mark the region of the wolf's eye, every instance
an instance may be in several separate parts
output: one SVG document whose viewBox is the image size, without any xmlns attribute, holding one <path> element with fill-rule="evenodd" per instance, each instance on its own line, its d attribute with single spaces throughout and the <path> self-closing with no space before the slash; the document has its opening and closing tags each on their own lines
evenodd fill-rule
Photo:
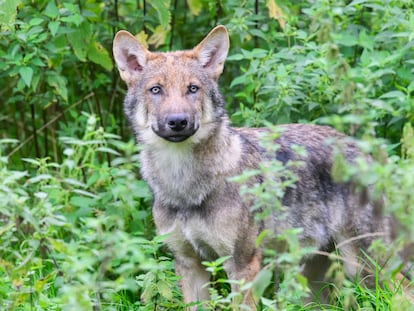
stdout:
<svg viewBox="0 0 414 311">
<path fill-rule="evenodd" d="M 199 89 L 199 87 L 193 84 L 190 84 L 188 87 L 188 89 L 189 93 L 193 93 L 193 94 L 197 92 Z"/>
<path fill-rule="evenodd" d="M 154 86 L 150 88 L 150 92 L 155 95 L 160 94 L 161 92 L 161 87 L 159 86 Z"/>
</svg>

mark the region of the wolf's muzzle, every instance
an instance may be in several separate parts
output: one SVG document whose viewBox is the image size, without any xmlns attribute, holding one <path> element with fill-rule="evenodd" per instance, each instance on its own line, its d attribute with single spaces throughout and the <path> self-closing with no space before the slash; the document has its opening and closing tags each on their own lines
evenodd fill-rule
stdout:
<svg viewBox="0 0 414 311">
<path fill-rule="evenodd" d="M 161 137 L 171 142 L 181 142 L 185 140 L 191 136 L 197 131 L 198 127 L 196 127 L 193 119 L 189 114 L 183 113 L 178 113 L 174 114 L 169 114 L 162 122 L 158 121 L 158 129 L 153 129 L 156 134 Z"/>
</svg>

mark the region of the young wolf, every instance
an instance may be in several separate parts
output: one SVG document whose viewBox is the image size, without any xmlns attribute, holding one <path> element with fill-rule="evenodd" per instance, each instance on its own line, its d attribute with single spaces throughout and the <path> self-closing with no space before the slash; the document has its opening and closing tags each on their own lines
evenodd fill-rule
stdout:
<svg viewBox="0 0 414 311">
<path fill-rule="evenodd" d="M 373 238 L 384 234 L 387 241 L 390 230 L 389 219 L 381 216 L 381 200 L 371 200 L 367 189 L 359 192 L 349 183 L 335 183 L 331 176 L 333 145 L 327 143 L 327 138 L 340 147 L 346 160 L 352 163 L 359 154 L 358 150 L 349 138 L 328 127 L 295 124 L 283 125 L 281 136 L 274 141 L 279 145 L 275 158 L 285 164 L 299 159 L 304 164 L 294 169 L 299 181 L 286 190 L 283 200 L 287 215 L 282 221 L 274 214 L 262 226 L 254 221 L 250 206 L 239 194 L 239 185 L 229 181 L 229 177 L 241 174 L 245 169 L 256 169 L 268 154 L 259 144 L 259 137 L 266 129 L 231 128 L 224 108 L 225 104 L 219 91 L 217 81 L 223 69 L 229 46 L 229 38 L 225 27 L 217 26 L 193 50 L 162 53 L 150 52 L 132 35 L 126 31 L 119 31 L 114 40 L 113 52 L 122 79 L 126 82 L 128 89 L 124 104 L 124 111 L 138 142 L 142 146 L 141 161 L 142 176 L 148 183 L 154 195 L 153 216 L 159 234 L 169 234 L 166 243 L 174 254 L 176 271 L 182 278 L 180 282 L 185 302 L 203 301 L 209 299 L 208 290 L 204 285 L 209 282 L 209 274 L 201 264 L 203 260 L 214 260 L 223 256 L 232 256 L 225 263 L 224 267 L 230 279 L 252 281 L 261 268 L 261 251 L 254 245 L 258 234 L 265 228 L 278 232 L 286 228 L 304 228 L 299 238 L 304 245 L 312 245 L 323 251 L 331 251 L 332 245 L 339 245 L 339 253 L 348 260 L 344 262 L 345 273 L 351 277 L 360 272 L 361 268 L 355 264 L 360 250 L 367 250 Z M 323 279 L 324 273 L 322 267 L 326 261 L 316 257 L 306 257 L 304 261 L 304 273 L 311 282 Z M 244 303 L 254 307 L 254 302 L 250 293 L 244 293 Z M 306 155 L 298 156 L 292 146 L 300 146 L 305 149 Z"/>
</svg>

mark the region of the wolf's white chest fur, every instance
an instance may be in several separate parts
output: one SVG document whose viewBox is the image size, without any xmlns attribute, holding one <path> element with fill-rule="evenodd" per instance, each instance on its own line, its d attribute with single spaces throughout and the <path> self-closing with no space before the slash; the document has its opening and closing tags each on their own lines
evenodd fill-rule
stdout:
<svg viewBox="0 0 414 311">
<path fill-rule="evenodd" d="M 142 171 L 144 177 L 148 182 L 158 200 L 167 205 L 184 208 L 201 205 L 206 196 L 210 193 L 217 187 L 221 186 L 230 173 L 238 164 L 240 152 L 240 142 L 238 137 L 230 141 L 221 143 L 220 154 L 210 153 L 207 150 L 202 153 L 195 154 L 194 147 L 191 143 L 185 144 L 178 144 L 163 142 L 158 146 L 154 146 L 150 149 L 143 151 L 141 155 Z"/>
<path fill-rule="evenodd" d="M 164 148 L 160 149 L 154 149 L 149 152 L 142 153 L 142 161 L 143 165 L 142 170 L 145 178 L 149 183 L 155 194 L 163 203 L 179 207 L 184 204 L 188 206 L 195 206 L 200 205 L 206 196 L 216 185 L 215 180 L 211 178 L 206 178 L 203 175 L 209 174 L 208 169 L 201 166 L 192 153 L 192 149 L 190 145 L 165 144 Z M 157 176 L 151 175 L 157 172 Z"/>
</svg>

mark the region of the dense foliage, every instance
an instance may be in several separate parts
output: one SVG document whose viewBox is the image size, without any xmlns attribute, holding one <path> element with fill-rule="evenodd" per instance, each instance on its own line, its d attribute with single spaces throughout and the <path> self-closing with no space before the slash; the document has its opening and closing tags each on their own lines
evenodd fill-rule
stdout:
<svg viewBox="0 0 414 311">
<path fill-rule="evenodd" d="M 404 247 L 414 240 L 414 131 L 414 4 L 412 0 L 290 1 L 281 0 L 253 1 L 219 0 L 155 1 L 44 1 L 4 0 L 0 2 L 0 75 L 2 79 L 0 129 L 0 310 L 179 310 L 183 308 L 171 257 L 161 246 L 163 237 L 155 237 L 150 210 L 151 195 L 147 186 L 138 176 L 137 146 L 133 143 L 122 112 L 122 102 L 126 87 L 120 79 L 113 62 L 111 50 L 112 38 L 118 29 L 127 29 L 155 50 L 172 50 L 193 47 L 216 24 L 226 24 L 231 37 L 231 49 L 220 84 L 232 122 L 236 125 L 258 126 L 294 122 L 328 124 L 360 139 L 361 148 L 374 155 L 375 162 L 355 169 L 335 166 L 334 174 L 341 179 L 357 174 L 367 183 L 376 182 L 378 190 L 387 195 L 387 212 L 394 214 L 401 223 L 395 247 Z M 254 295 L 261 298 L 263 310 L 282 309 L 317 309 L 410 310 L 410 305 L 398 286 L 369 289 L 343 278 L 338 267 L 334 267 L 335 280 L 329 305 L 300 306 L 306 293 L 306 281 L 299 276 L 298 262 L 305 251 L 298 246 L 294 232 L 286 232 L 282 237 L 290 244 L 286 253 L 274 254 L 267 249 L 266 265 L 253 284 Z M 212 300 L 205 308 L 231 308 L 232 298 L 221 265 L 225 258 L 205 265 L 213 274 Z M 285 275 L 276 294 L 270 287 L 275 262 L 284 267 Z M 401 266 L 391 261 L 389 271 L 379 271 L 392 281 Z M 259 188 L 256 194 L 262 204 L 270 204 Z M 273 163 L 271 167 L 278 173 L 278 163 Z"/>
</svg>

